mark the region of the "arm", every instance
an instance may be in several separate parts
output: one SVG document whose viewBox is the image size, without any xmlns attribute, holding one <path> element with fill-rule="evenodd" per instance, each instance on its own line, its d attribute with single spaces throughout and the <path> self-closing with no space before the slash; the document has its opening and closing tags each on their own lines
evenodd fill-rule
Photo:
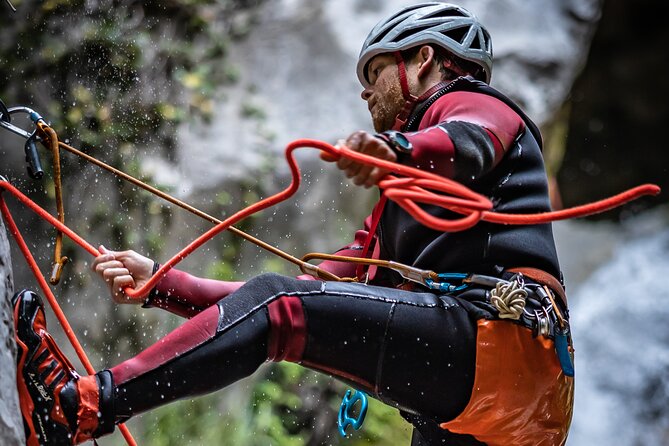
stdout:
<svg viewBox="0 0 669 446">
<path fill-rule="evenodd" d="M 427 111 L 420 124 L 418 131 L 404 133 L 413 146 L 412 154 L 404 156 L 401 160 L 404 164 L 431 171 L 467 184 L 484 175 L 495 167 L 516 138 L 525 128 L 524 122 L 513 110 L 501 101 L 485 94 L 468 92 L 454 92 L 442 96 Z"/>
<path fill-rule="evenodd" d="M 191 317 L 238 289 L 244 282 L 229 282 L 198 278 L 184 272 L 175 269 L 169 270 L 147 297 L 143 296 L 137 299 L 130 299 L 122 290 L 127 287 L 135 288 L 143 286 L 154 273 L 156 264 L 150 259 L 131 250 L 125 251 L 110 251 L 100 245 L 101 256 L 96 257 L 92 265 L 92 270 L 100 275 L 108 285 L 113 299 L 118 303 L 126 303 L 143 304 L 147 307 L 155 306 L 185 317 Z"/>
<path fill-rule="evenodd" d="M 173 268 L 166 273 L 149 295 L 144 304 L 145 308 L 157 307 L 181 316 L 189 318 L 194 316 L 203 310 L 216 303 L 242 286 L 245 282 L 231 282 L 200 278 Z"/>
</svg>

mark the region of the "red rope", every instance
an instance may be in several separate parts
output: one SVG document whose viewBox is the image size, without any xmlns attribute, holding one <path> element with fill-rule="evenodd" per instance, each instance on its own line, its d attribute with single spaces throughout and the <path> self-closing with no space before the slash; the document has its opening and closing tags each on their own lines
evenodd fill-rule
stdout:
<svg viewBox="0 0 669 446">
<path fill-rule="evenodd" d="M 452 232 L 468 229 L 481 220 L 504 224 L 536 224 L 590 215 L 613 208 L 644 195 L 656 195 L 661 191 L 658 186 L 650 184 L 640 186 L 604 200 L 565 210 L 535 214 L 506 214 L 493 212 L 490 200 L 457 182 L 429 172 L 383 160 L 329 144 L 318 140 L 300 139 L 290 143 L 284 152 L 291 172 L 292 180 L 288 187 L 280 192 L 253 204 L 239 211 L 201 235 L 160 267 L 154 276 L 141 288 L 124 290 L 129 297 L 138 298 L 147 294 L 167 272 L 182 260 L 209 240 L 235 223 L 253 214 L 290 198 L 299 188 L 301 175 L 293 153 L 297 148 L 310 147 L 319 149 L 337 157 L 346 157 L 358 162 L 382 168 L 404 177 L 400 179 L 389 174 L 377 184 L 389 199 L 397 203 L 417 220 L 435 230 Z M 26 197 L 8 183 L 0 181 L 0 187 L 8 190 L 21 201 L 93 255 L 100 255 L 95 248 Z M 463 218 L 447 219 L 435 217 L 419 207 L 417 203 L 437 205 L 463 215 Z"/>
<path fill-rule="evenodd" d="M 310 147 L 319 149 L 337 157 L 346 157 L 358 162 L 388 170 L 403 177 L 386 176 L 378 184 L 386 196 L 397 203 L 417 220 L 433 229 L 452 232 L 464 230 L 473 226 L 481 220 L 503 224 L 536 224 L 589 215 L 610 209 L 644 195 L 656 195 L 661 191 L 658 186 L 650 184 L 640 186 L 604 200 L 560 211 L 535 214 L 506 214 L 493 212 L 490 200 L 457 182 L 425 171 L 379 159 L 315 140 L 302 139 L 291 142 L 284 153 L 292 175 L 290 186 L 280 192 L 244 208 L 201 235 L 164 264 L 143 287 L 136 289 L 128 288 L 124 290 L 129 297 L 136 298 L 146 295 L 169 270 L 207 241 L 237 222 L 253 214 L 290 198 L 299 188 L 301 175 L 293 154 L 297 148 Z M 95 372 L 46 282 L 11 216 L 4 200 L 0 195 L 0 210 L 19 245 L 65 332 L 89 374 Z M 99 256 L 98 250 L 28 198 L 6 181 L 0 181 L 0 188 L 8 191 L 21 202 L 69 237 L 93 256 Z M 462 218 L 444 219 L 428 214 L 417 203 L 436 205 L 461 214 Z M 136 444 L 124 426 L 119 426 L 128 444 Z"/>
<path fill-rule="evenodd" d="M 3 198 L 0 194 L 0 210 L 10 232 L 16 241 L 29 266 L 38 282 L 39 286 L 53 310 L 56 317 L 89 376 L 95 374 L 95 370 L 70 325 L 66 317 L 42 274 L 30 250 L 20 232 Z M 1 181 L 0 186 L 9 191 L 21 201 L 25 203 L 38 214 L 52 223 L 61 223 L 22 194 L 7 182 Z M 66 234 L 94 255 L 99 255 L 98 251 L 68 228 L 62 225 L 61 231 Z M 119 424 L 119 430 L 129 446 L 138 446 L 128 429 L 124 424 Z"/>
</svg>

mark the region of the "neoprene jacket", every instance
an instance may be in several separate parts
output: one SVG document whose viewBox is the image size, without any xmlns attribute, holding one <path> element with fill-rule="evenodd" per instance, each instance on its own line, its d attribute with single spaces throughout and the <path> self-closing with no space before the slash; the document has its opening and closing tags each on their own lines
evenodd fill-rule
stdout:
<svg viewBox="0 0 669 446">
<path fill-rule="evenodd" d="M 535 125 L 511 100 L 484 83 L 463 77 L 443 85 L 431 96 L 417 106 L 402 130 L 413 146 L 412 154 L 398 154 L 400 162 L 459 181 L 492 200 L 496 212 L 515 213 L 536 213 L 550 211 L 547 182 L 541 150 L 541 137 Z M 550 224 L 515 226 L 481 222 L 470 229 L 460 232 L 439 232 L 423 226 L 396 204 L 390 201 L 385 204 L 375 238 L 380 244 L 378 257 L 438 272 L 473 272 L 498 275 L 502 270 L 514 267 L 538 268 L 556 277 L 561 276 Z M 357 232 L 355 242 L 338 252 L 342 255 L 359 255 L 370 224 L 368 217 L 364 230 Z M 350 266 L 326 262 L 320 266 L 340 274 L 354 275 Z M 430 213 L 444 218 L 456 216 L 449 211 L 435 207 L 426 206 Z"/>
</svg>

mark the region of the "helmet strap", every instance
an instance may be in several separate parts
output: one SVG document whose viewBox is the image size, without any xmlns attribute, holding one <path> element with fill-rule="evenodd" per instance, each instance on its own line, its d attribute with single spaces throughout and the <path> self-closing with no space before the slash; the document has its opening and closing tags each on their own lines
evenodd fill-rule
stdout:
<svg viewBox="0 0 669 446">
<path fill-rule="evenodd" d="M 392 130 L 401 131 L 418 101 L 418 98 L 410 93 L 405 63 L 400 51 L 395 51 L 394 54 L 398 69 L 398 73 L 403 96 L 405 103 L 402 109 L 397 116 Z"/>
</svg>

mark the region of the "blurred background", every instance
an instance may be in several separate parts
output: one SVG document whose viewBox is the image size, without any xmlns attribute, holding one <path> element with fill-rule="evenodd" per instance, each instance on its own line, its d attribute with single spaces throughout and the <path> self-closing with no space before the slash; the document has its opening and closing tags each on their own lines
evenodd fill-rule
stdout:
<svg viewBox="0 0 669 446">
<path fill-rule="evenodd" d="M 16 12 L 0 2 L 0 97 L 8 106 L 27 105 L 43 114 L 63 140 L 220 218 L 284 187 L 289 175 L 282 158 L 284 145 L 297 138 L 314 138 L 332 142 L 358 129 L 372 130 L 355 73 L 356 56 L 367 33 L 377 21 L 412 1 L 391 0 L 217 0 L 123 1 L 13 0 Z M 555 233 L 570 298 L 576 349 L 577 381 L 576 407 L 569 446 L 669 444 L 669 330 L 665 279 L 669 272 L 668 154 L 664 132 L 669 124 L 669 86 L 664 80 L 669 63 L 668 5 L 658 0 L 627 2 L 599 0 L 464 0 L 459 3 L 477 14 L 492 34 L 495 57 L 492 85 L 514 98 L 542 128 L 555 208 L 601 199 L 641 183 L 652 182 L 664 187 L 661 196 L 642 200 L 590 219 L 555 224 Z M 410 428 L 393 409 L 374 403 L 363 428 L 344 440 L 336 432 L 336 414 L 345 386 L 291 364 L 270 364 L 245 381 L 209 396 L 174 404 L 133 419 L 129 426 L 142 445 L 224 444 L 247 445 L 409 445 Z M 134 249 L 162 262 L 211 226 L 68 154 L 62 154 L 66 223 L 92 243 L 115 249 Z M 348 242 L 377 197 L 377 192 L 357 189 L 309 149 L 299 153 L 305 183 L 294 199 L 242 222 L 237 226 L 297 256 L 312 251 L 332 251 Z M 178 326 L 181 320 L 158 311 L 114 306 L 100 283 L 88 271 L 90 257 L 67 240 L 64 253 L 72 259 L 56 292 L 96 367 L 110 366 L 135 353 Z M 298 275 L 297 269 L 228 234 L 222 234 L 179 266 L 196 275 L 222 279 L 246 279 L 266 270 Z M 55 212 L 54 187 L 50 175 L 39 183 L 26 176 L 22 140 L 5 132 L 0 134 L 0 173 L 44 207 Z M 14 203 L 9 202 L 45 273 L 50 270 L 54 231 Z M 12 247 L 15 289 L 36 286 L 19 253 Z M 99 442 L 103 445 L 123 444 L 119 434 Z M 42 150 L 42 160 L 49 174 L 52 157 Z"/>
</svg>

